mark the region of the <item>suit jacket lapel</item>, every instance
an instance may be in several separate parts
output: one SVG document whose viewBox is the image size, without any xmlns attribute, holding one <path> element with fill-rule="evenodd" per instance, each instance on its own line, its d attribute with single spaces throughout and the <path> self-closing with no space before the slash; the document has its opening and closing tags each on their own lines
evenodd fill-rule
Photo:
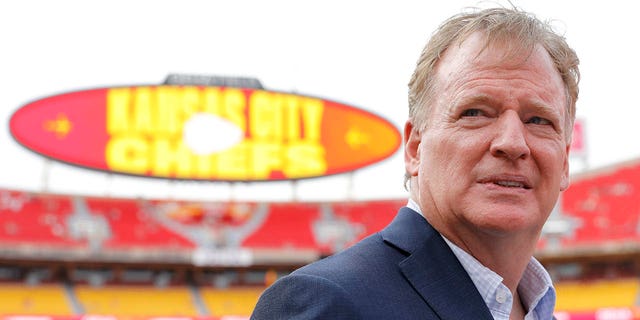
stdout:
<svg viewBox="0 0 640 320">
<path fill-rule="evenodd" d="M 392 223 L 381 232 L 384 241 L 405 252 L 409 256 L 398 264 L 401 271 L 414 288 L 438 315 L 442 319 L 483 319 L 492 320 L 493 318 L 472 281 L 453 253 L 436 230 L 422 217 L 414 211 L 408 208 L 402 208 Z"/>
</svg>

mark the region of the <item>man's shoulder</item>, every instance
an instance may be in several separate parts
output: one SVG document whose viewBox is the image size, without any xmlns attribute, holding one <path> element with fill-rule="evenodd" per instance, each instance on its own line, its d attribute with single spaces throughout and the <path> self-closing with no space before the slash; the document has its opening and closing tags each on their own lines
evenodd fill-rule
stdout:
<svg viewBox="0 0 640 320">
<path fill-rule="evenodd" d="M 374 261 L 385 257 L 379 255 L 385 251 L 385 245 L 379 233 L 375 233 L 347 248 L 339 252 L 321 259 L 305 266 L 295 271 L 294 274 L 306 274 L 331 277 L 344 273 L 354 273 L 359 274 L 367 271 Z"/>
<path fill-rule="evenodd" d="M 421 245 L 415 242 L 425 241 L 426 227 L 417 222 L 427 223 L 418 214 L 403 207 L 393 222 L 381 231 L 374 233 L 363 239 L 346 249 L 296 270 L 293 274 L 305 274 L 321 276 L 329 279 L 342 278 L 346 280 L 374 274 L 383 274 L 397 269 L 399 263 L 409 256 L 410 252 L 405 249 Z"/>
<path fill-rule="evenodd" d="M 435 319 L 435 315 L 414 288 L 404 273 L 402 265 L 411 254 L 411 250 L 422 245 L 411 243 L 429 241 L 424 235 L 427 231 L 424 225 L 420 224 L 422 218 L 415 213 L 401 210 L 397 218 L 383 230 L 369 236 L 350 247 L 340 252 L 305 266 L 280 279 L 263 294 L 257 306 L 254 319 L 271 319 L 276 318 L 299 319 L 412 319 L 416 318 Z M 394 302 L 403 307 L 389 308 Z"/>
</svg>

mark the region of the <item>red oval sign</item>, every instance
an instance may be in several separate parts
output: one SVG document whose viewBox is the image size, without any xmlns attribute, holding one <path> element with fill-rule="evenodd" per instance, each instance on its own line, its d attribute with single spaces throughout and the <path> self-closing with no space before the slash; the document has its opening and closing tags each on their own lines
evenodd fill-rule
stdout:
<svg viewBox="0 0 640 320">
<path fill-rule="evenodd" d="M 387 120 L 358 108 L 332 101 L 309 96 L 271 91 L 226 87 L 161 85 L 105 88 L 72 92 L 48 97 L 25 105 L 16 111 L 10 119 L 10 130 L 14 138 L 25 147 L 50 158 L 82 167 L 125 174 L 173 179 L 235 181 L 254 181 L 300 179 L 347 172 L 378 162 L 392 155 L 400 146 L 401 136 L 398 130 Z"/>
</svg>

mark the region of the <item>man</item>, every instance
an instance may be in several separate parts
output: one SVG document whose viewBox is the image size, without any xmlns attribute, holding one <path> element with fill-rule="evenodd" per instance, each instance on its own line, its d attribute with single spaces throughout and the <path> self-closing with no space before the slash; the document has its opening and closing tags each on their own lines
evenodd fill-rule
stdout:
<svg viewBox="0 0 640 320">
<path fill-rule="evenodd" d="M 365 239 L 347 250 L 302 268 L 279 280 L 262 295 L 251 319 L 552 319 L 555 295 L 549 275 L 532 256 L 542 228 L 556 202 L 560 192 L 568 187 L 568 156 L 579 81 L 578 58 L 562 37 L 531 15 L 515 9 L 495 8 L 452 17 L 438 29 L 424 49 L 409 85 L 409 118 L 404 127 L 404 159 L 410 193 L 409 203 L 384 230 Z"/>
</svg>

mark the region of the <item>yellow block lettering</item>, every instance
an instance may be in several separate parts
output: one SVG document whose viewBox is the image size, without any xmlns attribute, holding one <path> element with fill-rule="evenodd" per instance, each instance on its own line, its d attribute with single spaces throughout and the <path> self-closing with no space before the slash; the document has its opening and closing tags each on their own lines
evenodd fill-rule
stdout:
<svg viewBox="0 0 640 320">
<path fill-rule="evenodd" d="M 195 113 L 200 112 L 202 103 L 201 98 L 201 92 L 199 88 L 191 86 L 187 87 L 184 87 L 182 91 L 180 107 L 181 107 L 181 112 L 179 118 L 179 132 L 182 132 L 183 127 L 184 123 L 192 117 Z"/>
<path fill-rule="evenodd" d="M 249 156 L 252 146 L 251 142 L 246 140 L 239 143 L 230 149 L 218 154 L 218 167 L 223 169 L 219 171 L 219 178 L 223 180 L 243 180 L 248 179 L 249 176 L 247 168 L 249 168 L 249 163 L 250 159 Z"/>
<path fill-rule="evenodd" d="M 222 102 L 225 109 L 224 116 L 230 121 L 236 125 L 244 132 L 246 129 L 246 122 L 245 111 L 247 103 L 244 93 L 238 89 L 226 89 L 223 94 L 223 98 Z"/>
<path fill-rule="evenodd" d="M 192 168 L 191 161 L 191 153 L 182 141 L 178 141 L 166 139 L 156 139 L 153 144 L 154 150 L 154 162 L 152 166 L 153 172 L 155 175 L 167 177 L 189 177 Z"/>
<path fill-rule="evenodd" d="M 291 178 L 297 178 L 326 174 L 327 166 L 324 148 L 317 144 L 301 142 L 289 146 L 286 157 L 287 163 L 283 171 L 286 177 Z"/>
<path fill-rule="evenodd" d="M 106 105 L 106 112 L 107 132 L 111 135 L 113 135 L 126 132 L 130 130 L 130 125 L 131 121 L 130 116 L 130 88 L 116 88 L 107 90 Z"/>
<path fill-rule="evenodd" d="M 300 132 L 301 131 L 300 124 L 299 103 L 300 99 L 293 95 L 282 95 L 282 105 L 284 114 L 285 132 L 285 137 L 287 141 L 293 142 L 297 141 L 301 139 Z"/>
<path fill-rule="evenodd" d="M 208 155 L 204 156 L 200 155 L 194 155 L 194 168 L 193 177 L 195 178 L 202 179 L 215 178 L 218 171 L 217 164 L 217 154 Z"/>
<path fill-rule="evenodd" d="M 107 166 L 111 170 L 134 174 L 146 174 L 149 167 L 148 155 L 149 151 L 149 146 L 146 140 L 139 136 L 127 136 L 129 137 L 111 138 L 106 145 L 105 154 Z"/>
<path fill-rule="evenodd" d="M 272 171 L 278 171 L 282 170 L 283 164 L 283 158 L 282 145 L 277 143 L 270 143 L 258 142 L 253 144 L 252 151 L 253 152 L 252 159 L 252 167 L 251 178 L 263 180 L 268 179 Z"/>
<path fill-rule="evenodd" d="M 202 112 L 209 113 L 220 116 L 223 116 L 222 99 L 221 90 L 217 87 L 206 87 L 203 92 L 203 99 Z"/>
<path fill-rule="evenodd" d="M 322 118 L 324 110 L 324 104 L 322 100 L 310 98 L 305 98 L 303 102 L 301 107 L 303 123 L 304 127 L 304 140 L 310 142 L 320 142 L 321 132 Z"/>
<path fill-rule="evenodd" d="M 281 100 L 279 96 L 265 91 L 256 91 L 251 95 L 249 105 L 250 114 L 249 129 L 251 137 L 257 140 L 274 142 L 282 140 L 283 130 Z"/>
<path fill-rule="evenodd" d="M 169 86 L 163 86 L 156 88 L 156 132 L 165 136 L 179 134 L 181 125 L 179 116 L 178 115 L 179 98 L 178 93 L 181 88 Z"/>
<path fill-rule="evenodd" d="M 134 131 L 141 133 L 154 133 L 153 110 L 153 104 L 152 89 L 149 87 L 138 87 L 134 93 L 134 101 L 133 106 L 134 110 Z"/>
</svg>

